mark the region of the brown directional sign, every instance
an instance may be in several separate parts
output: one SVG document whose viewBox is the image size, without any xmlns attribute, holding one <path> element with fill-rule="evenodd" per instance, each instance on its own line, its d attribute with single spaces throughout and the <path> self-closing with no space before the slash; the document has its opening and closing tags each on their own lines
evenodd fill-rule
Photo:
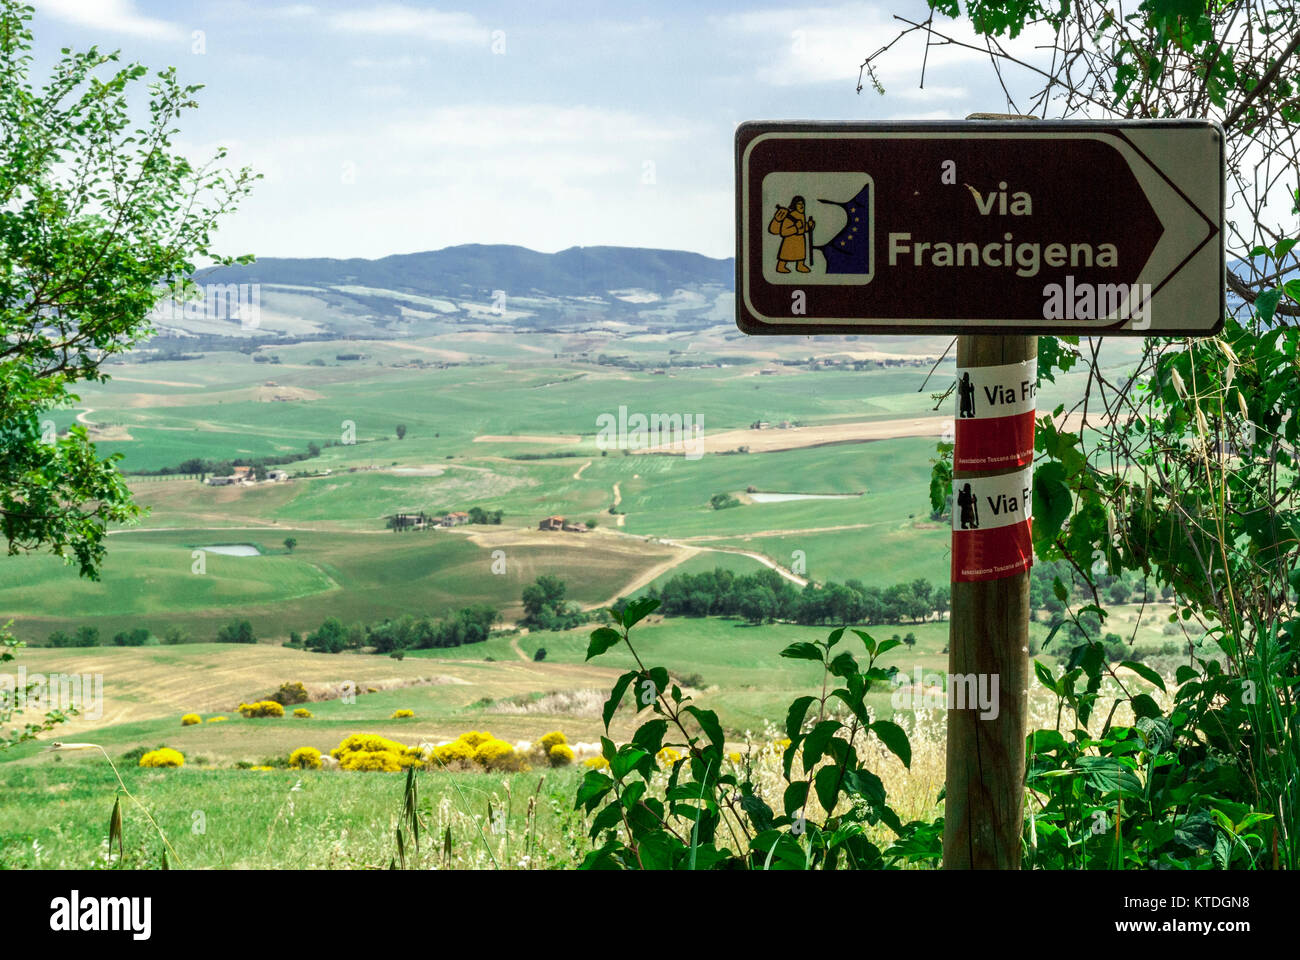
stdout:
<svg viewBox="0 0 1300 960">
<path fill-rule="evenodd" d="M 745 123 L 736 133 L 737 233 L 737 323 L 747 334 L 904 333 L 1160 335 L 1201 336 L 1217 333 L 1224 320 L 1224 137 L 1219 125 L 1206 121 L 1016 121 L 881 124 Z"/>
</svg>

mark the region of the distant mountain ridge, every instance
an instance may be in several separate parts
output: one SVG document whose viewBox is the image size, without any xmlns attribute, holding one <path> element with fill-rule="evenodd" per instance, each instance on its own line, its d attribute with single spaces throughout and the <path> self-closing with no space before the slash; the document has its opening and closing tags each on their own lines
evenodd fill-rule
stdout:
<svg viewBox="0 0 1300 960">
<path fill-rule="evenodd" d="M 499 244 L 467 244 L 419 253 L 392 255 L 378 259 L 286 258 L 263 257 L 251 265 L 222 268 L 203 277 L 211 283 L 250 282 L 318 286 L 349 284 L 417 293 L 480 292 L 501 289 L 512 295 L 527 295 L 534 292 L 565 296 L 606 296 L 610 290 L 642 289 L 666 296 L 683 287 L 720 284 L 730 288 L 734 280 L 734 258 L 719 259 L 684 251 L 630 247 L 604 246 L 573 247 L 554 253 L 543 253 L 520 246 Z"/>
</svg>

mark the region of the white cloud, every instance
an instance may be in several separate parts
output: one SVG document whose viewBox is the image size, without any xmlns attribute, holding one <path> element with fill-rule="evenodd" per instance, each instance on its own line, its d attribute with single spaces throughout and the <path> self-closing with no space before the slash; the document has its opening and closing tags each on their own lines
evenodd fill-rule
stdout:
<svg viewBox="0 0 1300 960">
<path fill-rule="evenodd" d="M 742 13 L 715 18 L 714 23 L 761 62 L 752 75 L 760 82 L 778 87 L 857 81 L 859 65 L 870 55 L 894 39 L 908 25 L 892 17 L 892 10 L 875 4 L 854 2 L 831 7 L 777 9 Z M 913 101 L 943 101 L 967 94 L 964 87 L 951 81 L 961 80 L 960 69 L 972 64 L 989 62 L 982 37 L 977 36 L 966 21 L 938 21 L 935 28 L 953 39 L 981 49 L 936 42 L 926 47 L 926 33 L 917 31 L 896 45 L 875 64 L 876 74 L 892 95 L 895 91 Z M 1035 29 L 1021 35 L 1014 47 L 1032 51 L 1033 44 L 1043 42 L 1043 31 Z M 923 61 L 928 81 L 941 75 L 949 82 L 918 88 Z"/>
<path fill-rule="evenodd" d="M 490 31 L 471 14 L 462 12 L 445 12 L 396 4 L 386 4 L 372 9 L 349 11 L 332 14 L 327 18 L 331 29 L 348 33 L 409 37 L 455 45 L 486 45 L 490 39 Z"/>
<path fill-rule="evenodd" d="M 32 0 L 38 11 L 61 21 L 81 27 L 142 37 L 150 39 L 174 41 L 186 38 L 189 34 L 178 25 L 167 21 L 143 15 L 137 11 L 133 0 L 44 0 Z"/>
</svg>

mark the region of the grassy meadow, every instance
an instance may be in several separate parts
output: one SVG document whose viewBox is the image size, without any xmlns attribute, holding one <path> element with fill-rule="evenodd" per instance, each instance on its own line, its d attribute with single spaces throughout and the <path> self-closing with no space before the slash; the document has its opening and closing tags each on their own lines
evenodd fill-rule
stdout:
<svg viewBox="0 0 1300 960">
<path fill-rule="evenodd" d="M 908 342 L 917 355 L 881 369 L 778 364 L 808 358 L 812 345 L 797 339 L 744 340 L 729 326 L 671 335 L 447 333 L 411 341 L 319 341 L 260 347 L 279 363 L 256 363 L 248 353 L 207 351 L 202 360 L 112 363 L 109 383 L 84 385 L 79 407 L 50 414 L 60 429 L 79 419 L 127 471 L 156 470 L 196 457 L 219 459 L 296 454 L 317 443 L 321 455 L 284 467 L 311 473 L 285 483 L 214 487 L 189 478 L 131 475 L 131 488 L 147 514 L 135 526 L 112 530 L 100 580 L 83 580 L 57 556 L 0 556 L 0 617 L 27 646 L 18 663 L 30 674 L 83 674 L 102 678 L 102 703 L 41 740 L 0 752 L 0 866 L 81 867 L 104 863 L 115 774 L 98 750 L 46 751 L 51 738 L 97 744 L 114 760 L 128 790 L 151 811 L 183 865 L 198 867 L 387 867 L 402 790 L 402 776 L 282 769 L 289 752 L 305 745 L 327 752 L 352 732 L 376 733 L 408 745 L 444 742 L 472 729 L 518 743 L 561 729 L 584 759 L 604 731 L 600 709 L 614 679 L 634 662 L 622 647 L 585 663 L 589 626 L 555 632 L 516 630 L 522 589 L 544 573 L 564 580 L 568 598 L 592 611 L 675 575 L 723 568 L 750 574 L 769 564 L 819 583 L 855 579 L 880 588 L 919 577 L 946 584 L 949 565 L 948 525 L 929 520 L 928 483 L 937 435 L 823 443 L 819 428 L 931 418 L 952 375 L 951 359 L 926 379 L 943 343 Z M 826 628 L 652 616 L 633 632 L 642 660 L 667 667 L 699 704 L 717 712 L 730 745 L 758 764 L 793 698 L 821 690 L 817 668 L 778 656 L 789 642 L 824 638 Z M 532 868 L 579 862 L 586 828 L 571 806 L 581 767 L 544 767 L 515 774 L 430 770 L 420 774 L 427 838 L 420 865 Z M 321 655 L 282 646 L 292 630 L 305 635 L 330 616 L 352 624 L 408 615 L 438 617 L 477 602 L 500 610 L 503 628 L 478 645 L 407 651 L 403 660 L 363 653 Z M 746 429 L 756 420 L 798 423 L 789 449 L 687 458 L 600 448 L 596 418 L 622 407 L 641 413 L 691 413 L 711 432 Z M 917 817 L 932 813 L 942 777 L 942 719 L 894 709 L 889 688 L 871 695 L 870 707 L 911 729 L 917 759 L 910 774 L 880 757 L 891 795 Z M 886 661 L 908 677 L 946 670 L 947 622 L 871 625 L 877 638 L 911 635 Z M 46 648 L 46 636 L 90 624 L 104 639 L 142 626 L 156 638 L 177 627 L 195 643 L 138 647 Z M 398 534 L 385 529 L 385 518 L 398 511 L 471 509 L 502 510 L 502 523 Z M 1118 606 L 1107 625 L 1153 655 L 1166 644 L 1167 607 Z M 245 719 L 237 705 L 268 696 L 287 681 L 305 683 L 311 718 Z M 137 805 L 125 805 L 128 864 L 159 866 L 161 844 Z M 140 748 L 180 749 L 185 767 L 155 770 L 135 766 Z M 1079 396 L 1083 383 L 1069 374 L 1043 387 L 1040 410 Z M 221 625 L 246 617 L 260 641 L 252 645 L 212 643 Z M 587 534 L 538 531 L 538 520 L 555 513 L 596 526 Z M 590 362 L 601 351 L 665 365 L 661 373 Z M 846 495 L 846 499 L 755 502 L 754 492 Z M 618 714 L 610 735 L 627 738 L 637 722 L 629 707 Z M 723 359 L 719 366 L 671 366 L 676 356 Z M 211 552 L 223 544 L 255 547 L 254 557 Z M 709 500 L 723 492 L 742 505 L 718 511 Z M 1034 623 L 1030 642 L 1040 645 L 1048 627 Z M 864 341 L 843 341 L 845 351 L 874 349 Z M 488 803 L 506 819 L 489 823 Z M 191 711 L 204 722 L 180 726 Z M 764 774 L 778 792 L 779 771 Z"/>
</svg>

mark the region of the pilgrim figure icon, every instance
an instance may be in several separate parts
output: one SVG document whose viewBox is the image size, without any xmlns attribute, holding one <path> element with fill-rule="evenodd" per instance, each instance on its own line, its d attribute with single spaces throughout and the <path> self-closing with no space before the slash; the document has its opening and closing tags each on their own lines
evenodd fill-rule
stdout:
<svg viewBox="0 0 1300 960">
<path fill-rule="evenodd" d="M 966 483 L 958 493 L 957 502 L 959 510 L 960 529 L 978 529 L 980 525 L 979 521 L 977 497 L 972 491 L 971 483 Z"/>
<path fill-rule="evenodd" d="M 975 387 L 971 380 L 969 372 L 964 372 L 958 383 L 959 419 L 975 418 Z"/>
<path fill-rule="evenodd" d="M 789 264 L 793 264 L 796 271 L 803 273 L 811 273 L 812 249 L 812 240 L 815 221 L 807 215 L 805 197 L 795 195 L 787 207 L 778 205 L 774 215 L 768 226 L 769 232 L 783 238 L 777 256 L 776 272 L 790 273 Z"/>
</svg>

